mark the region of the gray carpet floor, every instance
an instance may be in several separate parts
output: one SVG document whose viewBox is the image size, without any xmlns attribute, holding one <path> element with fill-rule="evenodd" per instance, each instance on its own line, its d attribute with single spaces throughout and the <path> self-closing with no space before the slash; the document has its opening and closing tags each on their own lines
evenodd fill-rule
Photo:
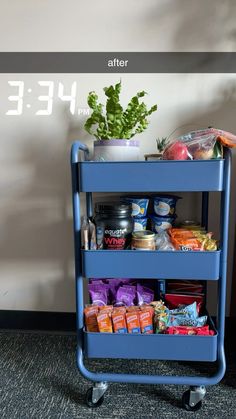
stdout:
<svg viewBox="0 0 236 419">
<path fill-rule="evenodd" d="M 181 408 L 181 400 L 182 394 L 186 387 L 178 386 L 158 386 L 115 384 L 110 384 L 103 405 L 96 409 L 89 409 L 84 402 L 84 395 L 90 384 L 81 376 L 76 367 L 75 360 L 76 339 L 75 335 L 16 332 L 0 332 L 0 418 L 15 419 L 46 419 L 101 418 L 105 419 L 120 418 L 194 418 L 236 418 L 236 353 L 235 348 L 229 347 L 227 351 L 227 372 L 221 383 L 212 387 L 208 387 L 206 396 L 201 410 L 197 412 L 187 412 Z M 143 361 L 123 361 L 119 360 L 107 361 L 94 360 L 88 362 L 89 369 L 96 371 L 120 371 L 141 373 L 176 374 L 207 374 L 215 369 L 214 364 L 204 363 L 187 363 Z"/>
</svg>

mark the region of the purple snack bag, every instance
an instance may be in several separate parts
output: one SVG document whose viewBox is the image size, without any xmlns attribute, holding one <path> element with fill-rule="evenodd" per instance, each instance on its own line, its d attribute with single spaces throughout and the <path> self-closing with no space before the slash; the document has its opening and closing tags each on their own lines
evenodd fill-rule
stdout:
<svg viewBox="0 0 236 419">
<path fill-rule="evenodd" d="M 100 284 L 104 284 L 103 280 L 99 278 L 90 278 L 89 280 L 89 284 L 97 284 L 95 285 Z"/>
<path fill-rule="evenodd" d="M 121 286 L 123 287 L 119 287 L 116 297 L 116 302 L 115 306 L 129 306 L 134 305 L 135 296 L 136 294 L 135 287 L 133 288 L 129 287 L 125 287 Z"/>
<path fill-rule="evenodd" d="M 138 305 L 149 304 L 154 300 L 154 291 L 150 289 L 139 284 L 137 284 L 137 299 Z"/>
<path fill-rule="evenodd" d="M 106 285 L 104 284 L 96 284 L 92 283 L 94 284 L 88 284 L 89 293 L 91 301 L 92 304 L 100 306 L 107 305 L 108 303 L 108 290 Z"/>
<path fill-rule="evenodd" d="M 114 305 L 116 302 L 116 297 L 117 291 L 119 287 L 122 283 L 122 280 L 117 278 L 112 279 L 110 278 L 105 280 L 107 281 L 108 292 L 108 304 Z"/>
<path fill-rule="evenodd" d="M 135 280 L 131 278 L 122 278 L 120 279 L 123 285 L 128 284 L 132 285 L 133 284 Z"/>
</svg>

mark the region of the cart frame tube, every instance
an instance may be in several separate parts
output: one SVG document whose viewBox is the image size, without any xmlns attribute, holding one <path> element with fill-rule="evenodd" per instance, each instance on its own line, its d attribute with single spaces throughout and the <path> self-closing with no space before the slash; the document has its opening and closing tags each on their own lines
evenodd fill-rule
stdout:
<svg viewBox="0 0 236 419">
<path fill-rule="evenodd" d="M 210 377 L 174 376 L 167 376 L 112 373 L 97 373 L 89 371 L 84 365 L 83 344 L 83 309 L 84 305 L 83 296 L 83 284 L 81 260 L 81 241 L 80 202 L 79 167 L 79 151 L 84 152 L 86 159 L 88 155 L 88 148 L 77 140 L 72 146 L 71 153 L 72 189 L 73 211 L 75 259 L 76 293 L 77 327 L 77 365 L 82 375 L 86 378 L 94 382 L 99 382 L 103 381 L 110 382 L 150 384 L 161 384 L 199 386 L 204 386 L 217 384 L 223 377 L 225 372 L 226 367 L 224 349 L 224 331 L 225 309 L 226 287 L 227 260 L 228 240 L 228 223 L 229 217 L 230 187 L 231 157 L 231 152 L 227 149 L 225 153 L 224 172 L 224 185 L 221 202 L 221 257 L 218 302 L 218 339 L 217 343 L 218 353 L 218 371 Z M 208 205 L 208 193 L 203 198 L 202 212 L 204 221 L 207 221 Z M 92 193 L 86 194 L 87 212 L 88 217 L 92 215 Z"/>
</svg>

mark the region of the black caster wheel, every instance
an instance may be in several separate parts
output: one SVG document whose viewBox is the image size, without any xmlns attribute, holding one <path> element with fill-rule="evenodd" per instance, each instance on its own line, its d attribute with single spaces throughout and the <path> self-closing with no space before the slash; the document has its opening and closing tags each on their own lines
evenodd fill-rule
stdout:
<svg viewBox="0 0 236 419">
<path fill-rule="evenodd" d="M 87 392 L 86 395 L 86 403 L 88 407 L 92 408 L 96 408 L 102 405 L 102 404 L 104 400 L 104 394 L 95 404 L 92 400 L 93 387 L 90 387 Z"/>
<path fill-rule="evenodd" d="M 192 406 L 190 404 L 190 390 L 187 390 L 187 391 L 183 393 L 182 400 L 182 404 L 183 408 L 184 408 L 188 411 L 194 411 L 194 412 L 199 410 L 202 406 L 202 401 L 200 400 L 196 405 Z"/>
</svg>

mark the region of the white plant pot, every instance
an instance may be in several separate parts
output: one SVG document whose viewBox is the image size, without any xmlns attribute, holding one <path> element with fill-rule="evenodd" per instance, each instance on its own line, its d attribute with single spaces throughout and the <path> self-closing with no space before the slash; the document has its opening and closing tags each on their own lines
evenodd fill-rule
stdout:
<svg viewBox="0 0 236 419">
<path fill-rule="evenodd" d="M 113 139 L 111 140 L 100 140 L 94 142 L 94 155 L 93 160 L 96 161 L 135 161 L 139 160 L 139 141 L 135 140 L 117 139 Z"/>
</svg>

